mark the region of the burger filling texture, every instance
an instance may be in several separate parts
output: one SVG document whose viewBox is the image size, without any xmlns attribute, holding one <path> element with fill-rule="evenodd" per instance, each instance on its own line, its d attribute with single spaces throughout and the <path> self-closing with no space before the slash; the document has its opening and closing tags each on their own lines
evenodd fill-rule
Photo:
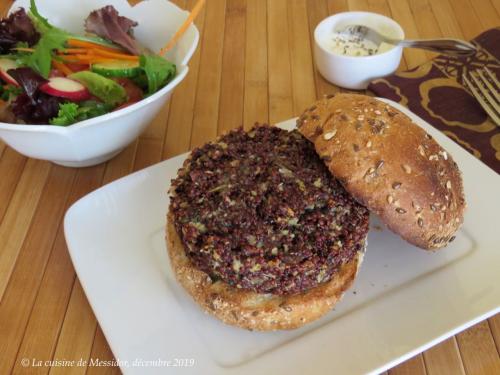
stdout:
<svg viewBox="0 0 500 375">
<path fill-rule="evenodd" d="M 356 202 L 330 173 L 315 151 L 314 146 L 297 131 L 288 131 L 265 125 L 255 127 L 249 132 L 239 129 L 230 132 L 219 139 L 194 150 L 173 182 L 171 192 L 171 209 L 176 230 L 184 245 L 186 254 L 196 267 L 206 273 L 214 280 L 220 280 L 234 287 L 261 293 L 288 295 L 303 292 L 330 280 L 344 263 L 351 261 L 359 251 L 363 251 L 369 216 L 367 209 Z"/>
</svg>

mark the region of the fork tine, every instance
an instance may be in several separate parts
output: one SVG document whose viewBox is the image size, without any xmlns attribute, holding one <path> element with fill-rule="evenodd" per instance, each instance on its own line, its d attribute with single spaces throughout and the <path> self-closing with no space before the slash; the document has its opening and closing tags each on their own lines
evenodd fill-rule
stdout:
<svg viewBox="0 0 500 375">
<path fill-rule="evenodd" d="M 485 86 L 486 85 L 489 90 L 489 91 L 495 98 L 498 104 L 499 102 L 500 104 L 500 94 L 498 91 L 491 83 L 486 77 L 483 70 L 478 70 L 477 72 L 481 79 L 481 80 Z M 497 83 L 497 87 L 499 86 Z"/>
<path fill-rule="evenodd" d="M 473 95 L 478 101 L 482 107 L 492 119 L 496 125 L 500 126 L 500 118 L 495 112 L 483 98 L 479 92 L 474 86 L 467 78 L 465 74 L 462 75 L 463 81 L 472 93 Z"/>
<path fill-rule="evenodd" d="M 471 72 L 470 75 L 476 84 L 476 86 L 480 91 L 483 95 L 486 100 L 486 101 L 493 109 L 497 114 L 500 113 L 500 106 L 495 100 L 492 95 L 492 94 L 485 85 L 485 83 L 481 81 L 481 80 L 477 78 L 477 73 L 475 72 Z"/>
<path fill-rule="evenodd" d="M 488 67 L 484 67 L 485 72 L 486 71 L 493 82 L 497 87 L 500 87 L 500 83 L 497 79 L 495 75 Z"/>
</svg>

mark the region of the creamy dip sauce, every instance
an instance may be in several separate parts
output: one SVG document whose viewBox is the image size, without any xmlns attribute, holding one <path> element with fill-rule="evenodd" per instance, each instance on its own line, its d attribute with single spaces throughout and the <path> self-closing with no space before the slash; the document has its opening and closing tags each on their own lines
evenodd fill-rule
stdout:
<svg viewBox="0 0 500 375">
<path fill-rule="evenodd" d="M 344 33 L 333 32 L 324 36 L 322 42 L 323 47 L 332 53 L 349 56 L 368 56 L 385 52 L 394 46 L 384 43 L 383 43 L 378 46 L 371 41 L 355 35 L 351 35 Z"/>
</svg>

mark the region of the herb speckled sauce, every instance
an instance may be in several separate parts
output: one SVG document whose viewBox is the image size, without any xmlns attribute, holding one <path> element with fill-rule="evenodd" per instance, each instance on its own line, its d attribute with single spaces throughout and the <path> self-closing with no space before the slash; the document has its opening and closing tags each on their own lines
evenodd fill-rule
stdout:
<svg viewBox="0 0 500 375">
<path fill-rule="evenodd" d="M 368 229 L 368 210 L 354 201 L 331 174 L 316 153 L 312 144 L 296 131 L 291 132 L 268 126 L 257 126 L 248 133 L 240 129 L 232 131 L 214 142 L 195 149 L 180 170 L 177 178 L 172 181 L 171 204 L 175 227 L 185 246 L 186 254 L 197 268 L 207 273 L 213 280 L 221 280 L 233 286 L 261 293 L 283 294 L 295 294 L 329 281 L 342 264 L 353 259 L 357 251 L 362 250 Z"/>
</svg>

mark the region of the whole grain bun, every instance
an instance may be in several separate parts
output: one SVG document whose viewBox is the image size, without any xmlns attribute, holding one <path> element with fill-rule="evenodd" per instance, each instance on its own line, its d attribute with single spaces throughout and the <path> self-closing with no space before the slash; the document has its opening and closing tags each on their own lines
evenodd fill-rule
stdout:
<svg viewBox="0 0 500 375">
<path fill-rule="evenodd" d="M 453 241 L 455 233 L 463 221 L 465 205 L 461 173 L 452 158 L 433 138 L 401 112 L 385 103 L 364 95 L 346 94 L 325 97 L 307 109 L 298 121 L 297 125 L 301 133 L 315 144 L 316 150 L 334 176 L 338 178 L 350 194 L 362 204 L 380 217 L 390 229 L 409 242 L 424 249 L 438 249 Z"/>
<path fill-rule="evenodd" d="M 173 217 L 170 211 L 167 219 L 167 245 L 171 266 L 179 282 L 204 311 L 216 317 L 225 323 L 247 329 L 263 331 L 293 329 L 315 320 L 331 310 L 334 305 L 342 296 L 345 290 L 349 288 L 353 282 L 363 258 L 363 253 L 359 252 L 353 260 L 344 264 L 334 278 L 329 281 L 303 293 L 287 296 L 267 294 L 262 294 L 233 287 L 221 281 L 212 281 L 208 274 L 196 268 L 185 254 L 184 246 L 173 224 Z"/>
</svg>

